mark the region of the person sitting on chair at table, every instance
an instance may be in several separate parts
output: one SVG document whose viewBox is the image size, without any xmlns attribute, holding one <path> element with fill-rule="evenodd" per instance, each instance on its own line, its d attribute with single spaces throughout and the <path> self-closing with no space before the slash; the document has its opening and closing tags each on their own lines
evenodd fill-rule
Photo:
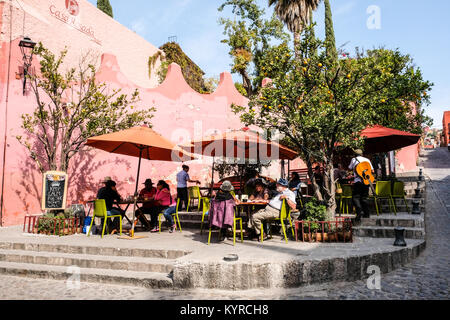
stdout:
<svg viewBox="0 0 450 320">
<path fill-rule="evenodd" d="M 257 200 L 269 200 L 269 191 L 261 180 L 256 180 L 255 183 L 255 190 L 251 195 L 249 198 L 250 201 Z"/>
<path fill-rule="evenodd" d="M 122 219 L 125 214 L 120 208 L 113 207 L 114 201 L 121 202 L 121 197 L 117 191 L 116 187 L 116 183 L 110 177 L 106 177 L 103 182 L 105 185 L 104 187 L 100 188 L 97 194 L 97 199 L 104 199 L 105 201 L 107 213 L 108 216 L 121 215 Z M 119 224 L 119 220 L 118 222 L 115 217 L 112 223 L 109 218 L 107 224 L 109 230 L 113 233 L 118 230 Z"/>
<path fill-rule="evenodd" d="M 136 211 L 136 214 L 139 219 L 144 227 L 149 228 L 150 228 L 150 225 L 148 225 L 148 222 L 145 217 L 144 214 L 150 214 L 150 210 L 154 205 L 154 198 L 158 190 L 154 187 L 151 179 L 147 179 L 144 183 L 145 187 L 141 190 L 139 194 L 139 198 L 140 200 L 144 200 L 144 202 L 141 208 Z"/>
<path fill-rule="evenodd" d="M 233 222 L 234 214 L 234 206 L 240 204 L 239 200 L 236 199 L 230 191 L 234 191 L 234 188 L 230 181 L 226 180 L 222 184 L 219 191 L 216 194 L 214 198 L 211 202 L 211 207 L 209 212 L 210 226 L 215 226 L 221 229 L 221 242 L 225 239 L 226 232 L 228 228 L 232 226 Z M 227 207 L 227 203 L 232 203 L 233 207 Z"/>
<path fill-rule="evenodd" d="M 296 210 L 296 203 L 295 194 L 288 188 L 289 184 L 285 179 L 280 179 L 277 183 L 277 187 L 278 195 L 271 200 L 266 208 L 259 211 L 252 215 L 249 221 L 248 226 L 253 232 L 253 238 L 257 237 L 259 241 L 261 241 L 260 237 L 261 233 L 261 225 L 264 220 L 269 220 L 279 218 L 283 200 L 286 199 L 288 204 L 291 209 Z M 267 240 L 267 236 L 264 232 L 263 240 Z"/>
<path fill-rule="evenodd" d="M 161 213 L 167 209 L 173 203 L 172 199 L 169 185 L 165 181 L 161 180 L 157 184 L 157 192 L 154 198 L 154 206 L 150 208 L 150 213 L 151 219 L 150 223 L 152 227 L 151 232 L 159 232 L 158 217 L 159 213 Z"/>
<path fill-rule="evenodd" d="M 294 192 L 298 190 L 300 188 L 301 180 L 298 173 L 293 171 L 292 176 L 289 182 L 289 189 Z"/>
</svg>

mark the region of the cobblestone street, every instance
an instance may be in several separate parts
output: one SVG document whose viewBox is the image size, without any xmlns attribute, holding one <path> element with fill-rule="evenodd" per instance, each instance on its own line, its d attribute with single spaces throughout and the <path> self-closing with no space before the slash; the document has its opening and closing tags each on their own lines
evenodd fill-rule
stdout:
<svg viewBox="0 0 450 320">
<path fill-rule="evenodd" d="M 47 300 L 58 299 L 119 299 L 130 300 L 179 299 L 183 300 L 198 299 L 253 299 L 293 299 L 442 299 L 449 299 L 450 255 L 450 226 L 449 222 L 450 204 L 450 152 L 445 148 L 435 150 L 424 151 L 421 165 L 428 180 L 427 197 L 426 233 L 427 247 L 424 253 L 412 263 L 391 273 L 381 276 L 381 290 L 368 290 L 366 281 L 359 281 L 351 283 L 337 283 L 304 287 L 296 289 L 264 290 L 239 291 L 235 292 L 212 290 L 178 291 L 172 290 L 155 290 L 123 286 L 88 283 L 82 283 L 80 288 L 70 288 L 65 281 L 33 279 L 9 276 L 0 276 L 0 299 L 43 299 Z"/>
</svg>

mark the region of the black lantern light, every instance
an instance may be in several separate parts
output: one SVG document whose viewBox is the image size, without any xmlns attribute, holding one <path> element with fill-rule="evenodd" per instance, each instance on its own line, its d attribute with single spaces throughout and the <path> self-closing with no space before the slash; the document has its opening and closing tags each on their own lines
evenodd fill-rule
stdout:
<svg viewBox="0 0 450 320">
<path fill-rule="evenodd" d="M 24 37 L 24 39 L 20 41 L 19 46 L 23 57 L 24 69 L 23 91 L 23 94 L 25 94 L 26 80 L 28 73 L 28 71 L 31 66 L 33 55 L 33 49 L 35 48 L 36 44 L 36 43 L 32 41 L 29 37 Z"/>
</svg>

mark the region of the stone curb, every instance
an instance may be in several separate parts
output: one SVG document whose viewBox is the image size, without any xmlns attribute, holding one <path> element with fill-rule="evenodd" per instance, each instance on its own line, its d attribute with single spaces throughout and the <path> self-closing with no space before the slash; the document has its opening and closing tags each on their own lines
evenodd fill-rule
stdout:
<svg viewBox="0 0 450 320">
<path fill-rule="evenodd" d="M 212 263 L 204 264 L 193 262 L 186 262 L 176 263 L 173 274 L 174 288 L 190 289 L 197 288 L 231 290 L 245 290 L 261 288 L 290 288 L 336 281 L 354 281 L 366 279 L 369 275 L 366 269 L 372 264 L 380 267 L 381 273 L 388 273 L 412 261 L 425 249 L 426 241 L 417 244 L 403 248 L 393 247 L 389 252 L 377 252 L 366 255 L 353 255 L 345 257 L 328 258 L 307 260 L 303 259 L 295 259 L 287 262 L 254 264 L 250 263 Z"/>
</svg>

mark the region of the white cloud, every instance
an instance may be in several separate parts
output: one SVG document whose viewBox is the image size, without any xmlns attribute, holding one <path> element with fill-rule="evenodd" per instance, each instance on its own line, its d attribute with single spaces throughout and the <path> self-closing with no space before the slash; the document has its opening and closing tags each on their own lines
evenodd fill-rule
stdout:
<svg viewBox="0 0 450 320">
<path fill-rule="evenodd" d="M 333 16 L 337 16 L 346 14 L 352 11 L 355 6 L 356 6 L 356 2 L 354 1 L 350 1 L 352 2 L 348 2 L 336 8 L 333 12 Z"/>
<path fill-rule="evenodd" d="M 147 24 L 144 18 L 140 18 L 131 22 L 131 24 L 130 29 L 142 36 L 145 36 L 146 34 Z"/>
</svg>

